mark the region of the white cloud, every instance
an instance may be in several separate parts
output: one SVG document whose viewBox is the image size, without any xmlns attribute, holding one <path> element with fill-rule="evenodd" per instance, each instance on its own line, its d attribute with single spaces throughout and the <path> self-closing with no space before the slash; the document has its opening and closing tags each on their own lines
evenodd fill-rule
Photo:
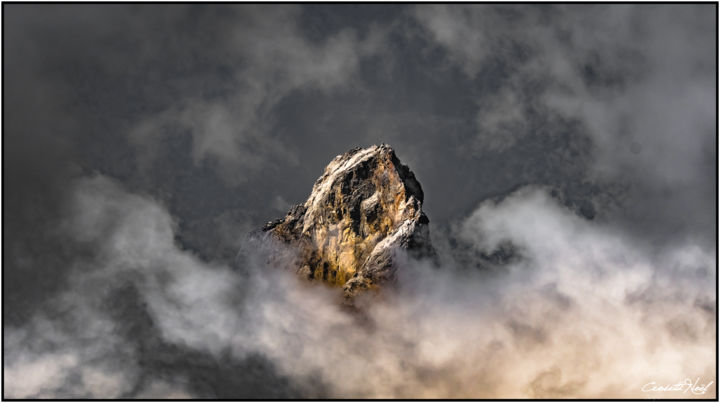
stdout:
<svg viewBox="0 0 720 403">
<path fill-rule="evenodd" d="M 67 224 L 67 232 L 98 247 L 96 258 L 79 266 L 71 279 L 72 287 L 53 304 L 74 309 L 84 337 L 64 331 L 40 331 L 42 322 L 49 330 L 60 326 L 50 318 L 39 319 L 28 329 L 6 329 L 7 342 L 6 385 L 17 396 L 77 394 L 81 390 L 93 396 L 115 396 L 129 387 L 107 361 L 107 336 L 121 351 L 124 342 L 112 335 L 112 324 L 98 307 L 107 285 L 130 280 L 137 288 L 164 339 L 219 357 L 229 353 L 239 359 L 254 351 L 271 360 L 281 373 L 299 383 L 319 379 L 332 397 L 552 397 L 683 397 L 679 395 L 641 393 L 640 388 L 648 382 L 674 383 L 688 378 L 714 379 L 714 253 L 693 245 L 679 245 L 656 257 L 613 230 L 572 215 L 539 189 L 524 189 L 498 203 L 485 202 L 455 231 L 479 251 L 490 253 L 502 242 L 512 242 L 524 256 L 499 272 L 476 272 L 457 267 L 447 255 L 440 269 L 408 259 L 400 268 L 398 288 L 358 302 L 364 315 L 356 317 L 341 309 L 339 290 L 299 280 L 290 267 L 268 267 L 262 254 L 250 254 L 245 261 L 245 274 L 202 261 L 173 244 L 173 219 L 153 199 L 129 193 L 101 176 L 78 182 L 75 209 Z M 58 374 L 80 366 L 84 388 L 61 392 L 70 380 Z M 34 350 L 25 347 L 45 341 L 51 335 L 72 346 Z M 79 340 L 103 340 L 102 344 L 81 344 Z M 121 374 L 132 374 L 132 358 Z M 165 388 L 146 387 L 148 393 Z"/>
</svg>

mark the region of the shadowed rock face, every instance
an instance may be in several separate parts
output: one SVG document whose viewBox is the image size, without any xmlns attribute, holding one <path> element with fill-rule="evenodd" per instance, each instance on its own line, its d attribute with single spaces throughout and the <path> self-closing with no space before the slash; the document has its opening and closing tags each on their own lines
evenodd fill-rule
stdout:
<svg viewBox="0 0 720 403">
<path fill-rule="evenodd" d="M 395 278 L 396 264 L 395 254 L 398 249 L 404 249 L 418 257 L 435 255 L 429 240 L 427 216 L 422 212 L 423 191 L 420 184 L 407 166 L 401 164 L 392 148 L 384 144 L 363 149 L 356 148 L 334 158 L 314 185 L 310 196 L 304 204 L 293 206 L 285 217 L 268 223 L 263 230 L 298 249 L 297 271 L 301 275 L 312 280 L 320 280 L 333 285 L 342 286 L 346 297 L 352 297 L 362 290 L 374 288 Z"/>
</svg>

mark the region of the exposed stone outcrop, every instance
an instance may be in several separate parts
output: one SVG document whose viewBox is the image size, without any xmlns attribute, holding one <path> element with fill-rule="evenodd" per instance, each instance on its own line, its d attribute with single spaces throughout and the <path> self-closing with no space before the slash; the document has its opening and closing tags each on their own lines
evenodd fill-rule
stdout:
<svg viewBox="0 0 720 403">
<path fill-rule="evenodd" d="M 334 158 L 314 185 L 310 196 L 304 204 L 293 206 L 285 217 L 268 223 L 262 230 L 298 249 L 297 269 L 299 274 L 311 280 L 320 280 L 333 285 L 342 286 L 346 297 L 352 297 L 362 290 L 374 288 L 381 284 L 393 281 L 396 273 L 396 251 L 401 248 L 418 257 L 435 255 L 429 240 L 428 218 L 422 211 L 423 192 L 420 184 L 408 167 L 400 163 L 392 148 L 384 144 L 367 148 L 356 148 Z"/>
</svg>

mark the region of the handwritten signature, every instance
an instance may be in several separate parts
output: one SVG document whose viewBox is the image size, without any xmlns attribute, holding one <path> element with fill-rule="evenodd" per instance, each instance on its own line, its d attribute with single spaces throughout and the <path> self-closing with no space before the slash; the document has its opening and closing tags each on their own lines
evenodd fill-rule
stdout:
<svg viewBox="0 0 720 403">
<path fill-rule="evenodd" d="M 644 392 L 664 392 L 681 391 L 684 393 L 690 393 L 696 395 L 701 395 L 706 393 L 709 388 L 713 383 L 713 380 L 706 384 L 702 384 L 699 377 L 693 382 L 689 377 L 684 380 L 675 384 L 659 385 L 654 381 L 646 384 L 640 389 Z"/>
</svg>

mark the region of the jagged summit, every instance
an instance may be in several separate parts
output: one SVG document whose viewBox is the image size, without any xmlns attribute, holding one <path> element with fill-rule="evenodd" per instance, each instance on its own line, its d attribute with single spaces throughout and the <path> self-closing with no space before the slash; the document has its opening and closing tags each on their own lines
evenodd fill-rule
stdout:
<svg viewBox="0 0 720 403">
<path fill-rule="evenodd" d="M 396 268 L 395 252 L 399 248 L 404 249 L 417 256 L 434 255 L 429 241 L 428 218 L 422 211 L 423 192 L 421 186 L 410 169 L 401 163 L 390 146 L 382 144 L 364 148 L 355 148 L 335 157 L 328 165 L 315 183 L 309 198 L 304 204 L 293 206 L 285 217 L 268 223 L 262 230 L 298 249 L 297 272 L 308 279 L 325 281 L 330 284 L 343 286 L 346 297 L 352 297 L 361 290 L 375 287 L 380 284 L 394 279 Z"/>
</svg>

